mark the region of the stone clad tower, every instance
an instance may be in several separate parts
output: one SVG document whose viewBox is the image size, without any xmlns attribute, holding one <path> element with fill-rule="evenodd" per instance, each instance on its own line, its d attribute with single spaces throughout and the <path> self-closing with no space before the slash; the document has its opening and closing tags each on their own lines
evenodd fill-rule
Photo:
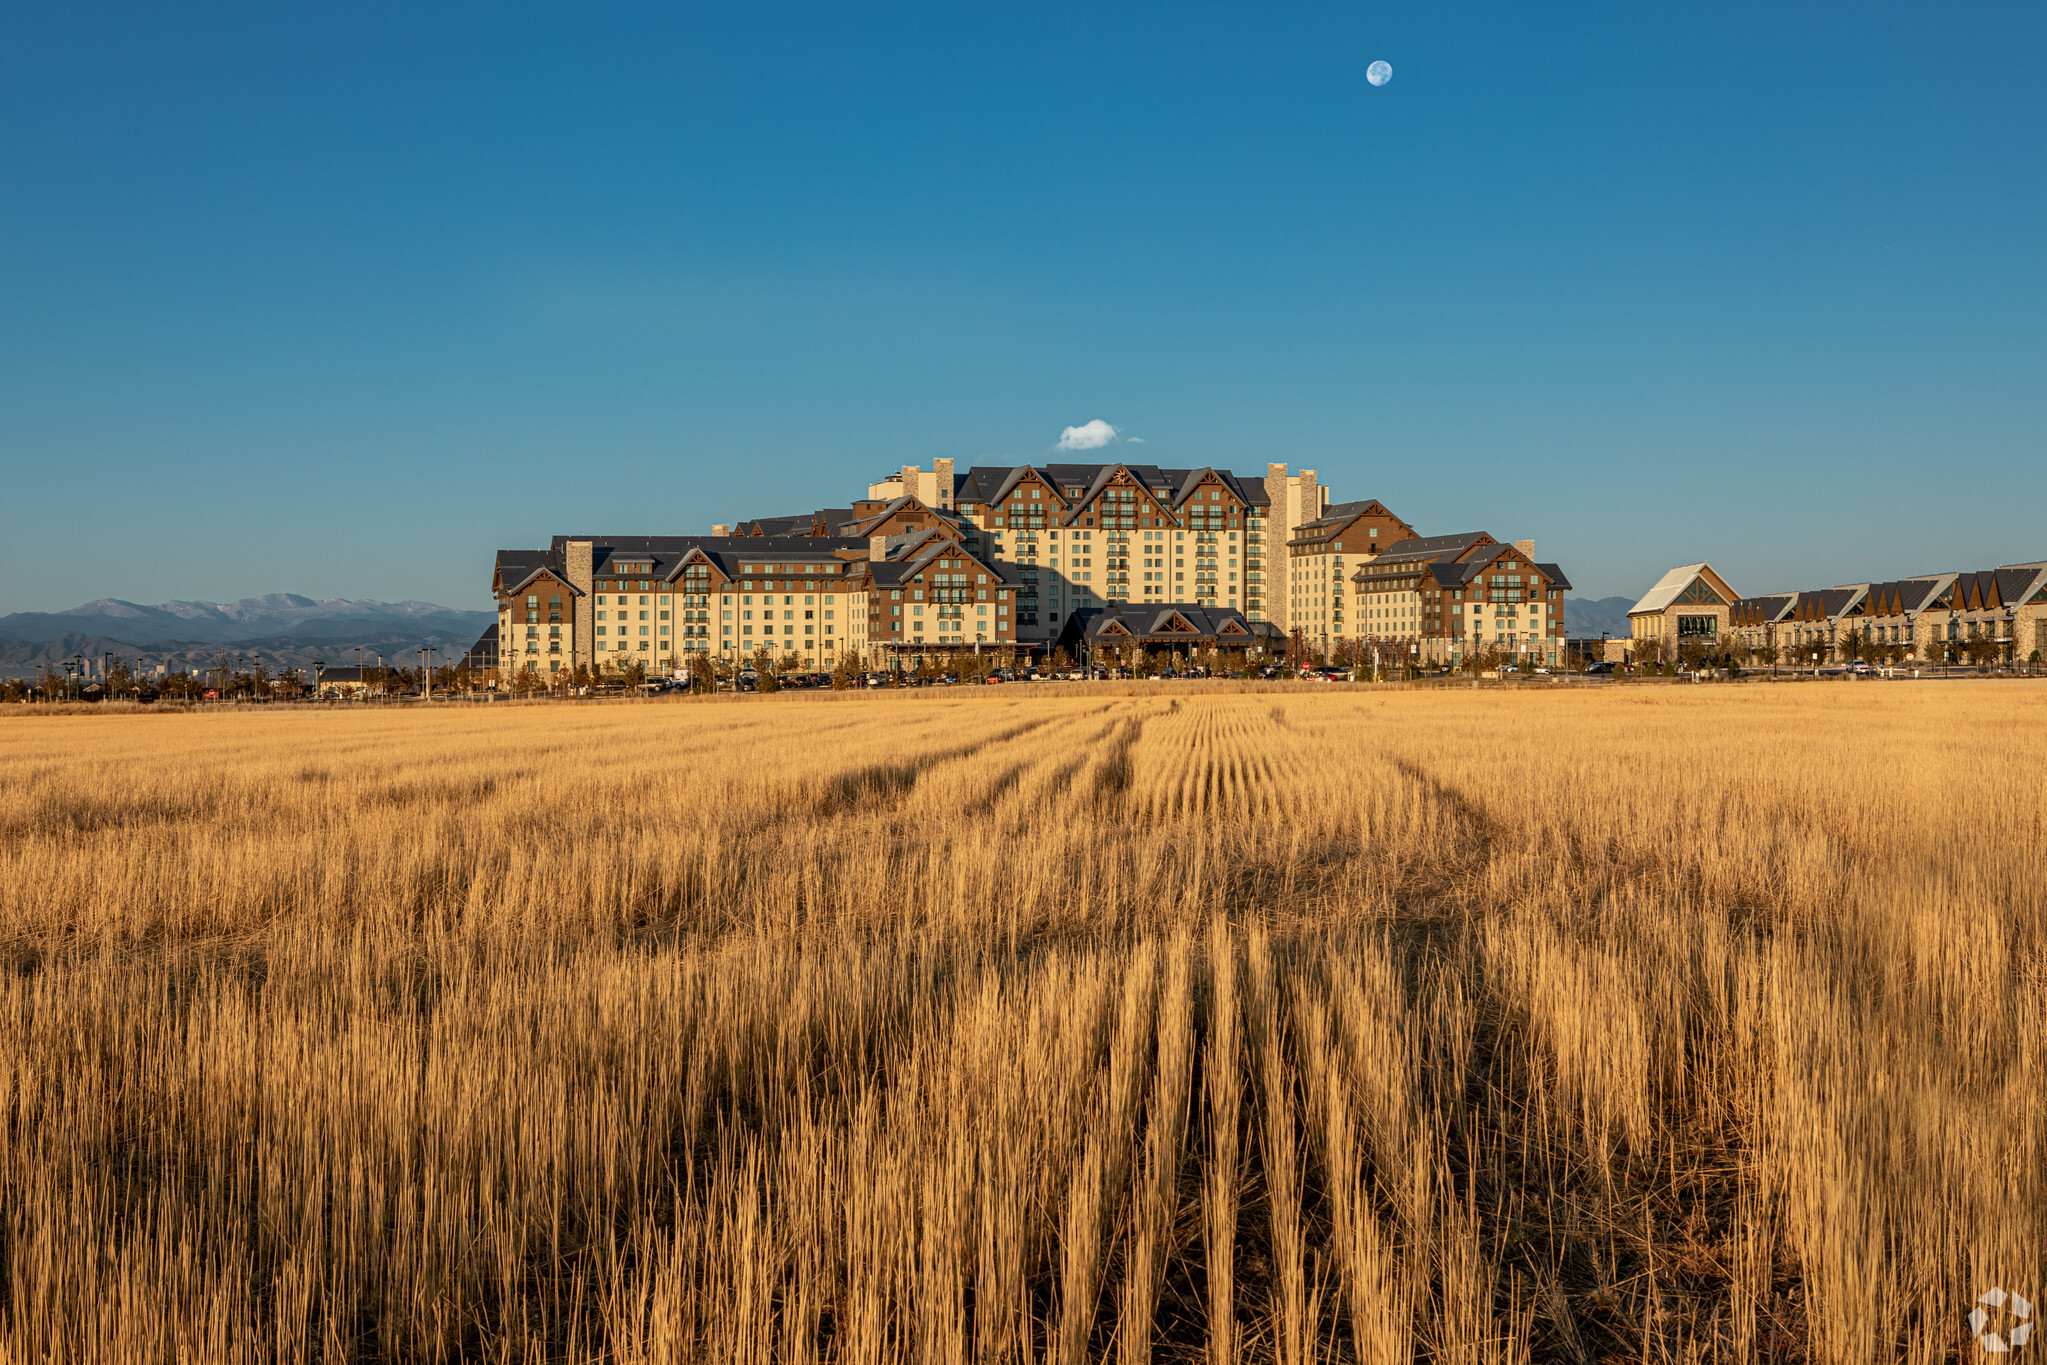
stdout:
<svg viewBox="0 0 2047 1365">
<path fill-rule="evenodd" d="M 574 637 L 575 655 L 571 662 L 591 663 L 594 658 L 591 642 L 593 638 L 593 585 L 594 541 L 589 539 L 569 539 L 564 546 L 564 572 L 569 581 L 579 592 L 574 604 Z"/>
<path fill-rule="evenodd" d="M 1269 541 L 1265 558 L 1267 581 L 1271 589 L 1266 595 L 1266 620 L 1288 632 L 1295 624 L 1292 603 L 1293 581 L 1288 544 L 1303 524 L 1321 517 L 1329 504 L 1329 490 L 1317 482 L 1317 471 L 1305 468 L 1297 475 L 1289 475 L 1285 463 L 1269 463 L 1266 468 L 1265 484 L 1269 503 Z"/>
</svg>

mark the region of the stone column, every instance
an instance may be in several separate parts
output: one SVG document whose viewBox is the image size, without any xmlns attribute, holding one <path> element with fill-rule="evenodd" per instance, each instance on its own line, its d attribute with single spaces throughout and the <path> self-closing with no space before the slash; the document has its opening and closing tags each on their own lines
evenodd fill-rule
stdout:
<svg viewBox="0 0 2047 1365">
<path fill-rule="evenodd" d="M 582 661 L 594 668 L 593 629 L 594 622 L 592 593 L 593 583 L 594 540 L 572 539 L 565 544 L 565 575 L 580 594 L 575 600 L 573 624 L 574 638 L 570 662 Z"/>
<path fill-rule="evenodd" d="M 1269 462 L 1266 467 L 1265 486 L 1268 499 L 1263 578 L 1264 619 L 1284 631 L 1290 629 L 1290 599 L 1291 583 L 1289 557 L 1286 542 L 1289 537 L 1291 485 L 1287 464 Z"/>
</svg>

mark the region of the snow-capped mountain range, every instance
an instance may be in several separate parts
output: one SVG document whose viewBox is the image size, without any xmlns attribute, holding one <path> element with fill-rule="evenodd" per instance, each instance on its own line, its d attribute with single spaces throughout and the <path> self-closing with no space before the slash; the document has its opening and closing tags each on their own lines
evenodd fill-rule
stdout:
<svg viewBox="0 0 2047 1365">
<path fill-rule="evenodd" d="M 467 635 L 470 642 L 495 619 L 490 611 L 467 611 L 428 602 L 333 599 L 317 600 L 289 593 L 274 593 L 227 603 L 180 601 L 143 605 L 115 599 L 102 599 L 57 612 L 20 612 L 0 617 L 0 642 L 41 643 L 70 635 L 91 635 L 135 646 L 181 643 L 237 643 L 269 637 L 349 642 L 364 634 Z"/>
<path fill-rule="evenodd" d="M 207 667 L 223 656 L 259 658 L 268 668 L 305 668 L 318 659 L 353 662 L 359 647 L 367 658 L 411 662 L 416 651 L 428 647 L 453 658 L 467 650 L 495 620 L 493 612 L 461 610 L 423 601 L 319 600 L 281 592 L 224 603 L 177 601 L 150 606 L 107 598 L 58 612 L 22 612 L 0 617 L 0 676 L 28 676 L 78 655 L 96 664 L 109 652 L 146 671 Z"/>
</svg>

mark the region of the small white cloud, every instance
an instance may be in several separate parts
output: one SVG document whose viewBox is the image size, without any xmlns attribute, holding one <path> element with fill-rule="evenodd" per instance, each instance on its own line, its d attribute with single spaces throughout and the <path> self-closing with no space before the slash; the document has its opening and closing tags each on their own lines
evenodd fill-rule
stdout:
<svg viewBox="0 0 2047 1365">
<path fill-rule="evenodd" d="M 1145 443 L 1145 438 L 1137 437 L 1125 437 L 1124 440 L 1128 443 L 1140 444 Z"/>
<path fill-rule="evenodd" d="M 1101 419 L 1095 419 L 1079 426 L 1065 427 L 1057 444 L 1058 449 L 1072 451 L 1098 449 L 1114 442 L 1119 436 L 1118 429 Z"/>
</svg>

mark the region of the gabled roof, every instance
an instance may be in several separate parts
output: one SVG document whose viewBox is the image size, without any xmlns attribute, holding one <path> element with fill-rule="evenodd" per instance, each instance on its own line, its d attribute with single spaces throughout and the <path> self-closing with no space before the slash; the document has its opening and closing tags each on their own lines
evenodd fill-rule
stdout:
<svg viewBox="0 0 2047 1365">
<path fill-rule="evenodd" d="M 493 592 L 507 592 L 511 590 L 508 585 L 527 581 L 535 572 L 553 567 L 559 562 L 546 550 L 501 550 L 496 553 L 492 586 Z"/>
<path fill-rule="evenodd" d="M 1528 559 L 1522 548 L 1510 542 L 1501 542 L 1488 538 L 1488 543 L 1476 546 L 1456 561 L 1458 567 L 1464 570 L 1466 579 L 1492 568 L 1499 560 L 1511 558 L 1518 563 L 1525 562 L 1530 569 L 1547 577 L 1549 567 Z"/>
<path fill-rule="evenodd" d="M 1118 469 L 1123 470 L 1156 499 L 1178 509 L 1205 478 L 1214 475 L 1239 500 L 1252 507 L 1267 508 L 1270 502 L 1262 477 L 1240 476 L 1229 470 L 1213 467 L 1183 469 L 1117 462 L 1085 464 L 1061 462 L 1038 465 L 975 466 L 955 475 L 955 502 L 976 502 L 990 506 L 1003 502 L 1025 473 L 1033 471 L 1056 492 L 1059 505 L 1068 516 L 1077 515 L 1078 504 L 1091 500 L 1110 480 Z"/>
<path fill-rule="evenodd" d="M 854 518 L 853 508 L 821 508 L 813 512 L 786 516 L 757 518 L 737 523 L 740 534 L 761 537 L 836 536 L 840 527 Z"/>
<path fill-rule="evenodd" d="M 1819 621 L 1834 622 L 1862 602 L 1870 585 L 1857 584 L 1824 589 L 1803 591 L 1797 594 L 1785 618 L 1796 621 Z"/>
<path fill-rule="evenodd" d="M 910 494 L 890 500 L 879 510 L 868 515 L 850 520 L 840 525 L 839 532 L 844 536 L 863 537 L 872 534 L 873 528 L 881 525 L 899 512 L 912 511 L 919 515 L 928 515 L 955 527 L 963 526 L 963 519 L 955 512 L 945 509 L 931 507 L 921 499 Z"/>
<path fill-rule="evenodd" d="M 1182 471 L 1161 471 L 1170 481 L 1176 473 L 1180 475 L 1171 496 L 1174 507 L 1183 507 L 1211 476 L 1219 481 L 1229 493 L 1248 505 L 1263 505 L 1263 480 L 1240 479 L 1230 471 L 1206 466 L 1201 468 Z"/>
<path fill-rule="evenodd" d="M 1344 524 L 1375 509 L 1388 515 L 1393 515 L 1376 499 L 1363 499 L 1329 505 L 1319 517 L 1301 523 L 1300 529 L 1304 531 L 1314 527 L 1326 527 Z"/>
<path fill-rule="evenodd" d="M 1549 586 L 1568 591 L 1572 586 L 1558 564 L 1551 563 L 1535 562 L 1534 567 L 1548 582 Z"/>
<path fill-rule="evenodd" d="M 1377 499 L 1363 499 L 1329 506 L 1318 518 L 1301 523 L 1287 543 L 1291 545 L 1311 544 L 1331 540 L 1359 518 L 1376 512 L 1404 526 L 1407 524 Z"/>
<path fill-rule="evenodd" d="M 1084 641 L 1097 642 L 1106 637 L 1143 643 L 1171 644 L 1209 641 L 1251 643 L 1261 637 L 1255 625 L 1236 609 L 1180 603 L 1166 604 L 1112 601 L 1104 605 L 1079 609 L 1068 616 L 1059 637 L 1060 645 L 1071 648 Z"/>
<path fill-rule="evenodd" d="M 736 576 L 740 557 L 806 565 L 843 562 L 856 553 L 866 553 L 867 540 L 847 537 L 669 536 L 632 536 L 619 537 L 563 535 L 555 537 L 549 550 L 507 550 L 498 552 L 494 589 L 510 593 L 536 571 L 550 572 L 568 584 L 566 564 L 569 541 L 592 541 L 592 579 L 610 576 L 613 564 L 652 564 L 649 572 L 630 576 L 676 580 L 694 555 L 702 555 L 728 577 Z"/>
<path fill-rule="evenodd" d="M 1858 608 L 1863 614 L 1877 616 L 1915 615 L 1935 600 L 1955 579 L 1952 573 L 1871 584 Z"/>
<path fill-rule="evenodd" d="M 972 565 L 975 576 L 986 575 L 989 586 L 1011 586 L 1022 582 L 1021 571 L 1016 567 L 991 558 L 984 558 L 967 548 L 957 539 L 920 533 L 890 538 L 885 558 L 867 561 L 866 570 L 875 585 L 884 587 L 905 584 L 925 573 L 955 573 L 963 570 L 938 569 L 935 564 L 942 559 L 961 559 Z"/>
<path fill-rule="evenodd" d="M 2028 601 L 2047 581 L 2047 566 L 2035 564 L 2009 566 L 1992 570 L 1978 570 L 1955 575 L 1950 592 L 1956 610 L 1975 611 L 1998 610 L 2018 606 Z"/>
<path fill-rule="evenodd" d="M 1731 605 L 1730 626 L 1756 626 L 1773 624 L 1784 618 L 1797 600 L 1797 594 L 1776 594 L 1741 599 Z"/>
<path fill-rule="evenodd" d="M 1056 501 L 1063 506 L 1065 500 L 1055 482 L 1039 473 L 1034 466 L 1026 464 L 1012 467 L 987 502 L 998 503 L 1005 501 L 1011 491 L 1033 475 L 1050 488 Z"/>
<path fill-rule="evenodd" d="M 1376 562 L 1384 562 L 1398 558 L 1432 558 L 1446 554 L 1457 555 L 1498 542 L 1485 531 L 1473 531 L 1426 537 L 1410 538 L 1390 544 L 1381 551 Z"/>
<path fill-rule="evenodd" d="M 2047 594 L 2047 561 L 2001 567 L 1998 571 L 2000 575 L 2012 575 L 2007 599 L 2013 606 L 2026 604 Z"/>
<path fill-rule="evenodd" d="M 1696 581 L 1703 579 L 1724 604 L 1733 604 L 1740 596 L 1704 561 L 1678 566 L 1668 571 L 1629 611 L 1629 615 L 1662 612 L 1674 603 L 1681 594 Z"/>
<path fill-rule="evenodd" d="M 516 595 L 538 579 L 547 578 L 557 581 L 569 592 L 578 596 L 584 595 L 584 591 L 570 582 L 565 574 L 551 565 L 544 564 L 535 567 L 522 578 L 499 590 L 509 595 Z"/>
</svg>

